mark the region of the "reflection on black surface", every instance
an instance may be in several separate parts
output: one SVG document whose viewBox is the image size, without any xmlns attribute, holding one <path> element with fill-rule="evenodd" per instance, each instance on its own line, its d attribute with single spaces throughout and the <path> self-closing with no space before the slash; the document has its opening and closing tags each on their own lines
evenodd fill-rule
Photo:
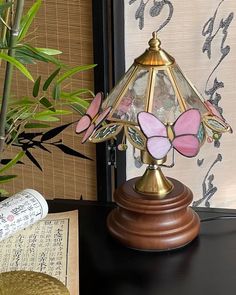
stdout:
<svg viewBox="0 0 236 295">
<path fill-rule="evenodd" d="M 161 290 L 164 284 L 170 290 L 174 289 L 176 284 L 179 280 L 183 281 L 188 280 L 188 275 L 195 256 L 199 248 L 199 239 L 196 239 L 191 243 L 183 248 L 167 252 L 151 252 L 139 251 L 127 248 L 112 238 L 109 234 L 106 228 L 106 215 L 99 215 L 99 224 L 95 219 L 97 219 L 97 212 L 95 217 L 86 221 L 87 225 L 87 230 L 84 237 L 86 241 L 80 241 L 82 248 L 86 249 L 84 258 L 82 257 L 81 265 L 86 268 L 86 274 L 83 278 L 93 277 L 86 289 L 89 294 L 98 290 L 103 294 L 137 294 L 147 294 L 144 290 L 153 290 L 154 293 Z M 90 288 L 89 293 L 87 288 Z M 87 268 L 85 264 L 90 267 Z"/>
</svg>

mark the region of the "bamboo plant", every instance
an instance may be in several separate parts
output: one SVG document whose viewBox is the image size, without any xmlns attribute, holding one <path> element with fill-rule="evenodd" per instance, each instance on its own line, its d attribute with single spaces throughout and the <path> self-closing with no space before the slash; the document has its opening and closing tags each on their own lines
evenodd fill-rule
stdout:
<svg viewBox="0 0 236 295">
<path fill-rule="evenodd" d="M 76 89 L 70 92 L 64 90 L 63 84 L 76 73 L 92 69 L 96 65 L 84 65 L 71 68 L 59 61 L 55 56 L 62 53 L 58 50 L 45 48 L 36 48 L 25 42 L 25 38 L 29 32 L 30 26 L 41 5 L 41 0 L 36 0 L 29 10 L 24 15 L 24 0 L 18 0 L 12 1 L 6 0 L 0 2 L 0 44 L 1 50 L 0 54 L 1 66 L 5 64 L 5 75 L 3 83 L 3 93 L 1 99 L 0 122 L 0 184 L 10 180 L 17 176 L 4 173 L 20 160 L 28 150 L 22 150 L 17 153 L 14 158 L 4 163 L 3 158 L 4 153 L 9 145 L 19 146 L 19 139 L 25 131 L 40 128 L 40 130 L 45 129 L 45 133 L 37 133 L 43 135 L 43 139 L 52 137 L 52 131 L 50 131 L 50 122 L 60 122 L 59 116 L 69 114 L 73 111 L 83 113 L 89 104 L 83 95 L 94 95 L 89 89 Z M 11 87 L 13 76 L 12 74 L 15 69 L 20 71 L 25 77 L 33 82 L 31 97 L 22 97 L 12 98 Z M 27 64 L 34 64 L 37 62 L 47 62 L 55 65 L 56 68 L 44 82 L 40 75 L 35 80 L 27 68 Z M 70 124 L 67 124 L 56 129 L 53 133 L 54 135 L 60 132 Z M 58 147 L 65 152 L 67 151 L 62 145 L 57 144 Z"/>
</svg>

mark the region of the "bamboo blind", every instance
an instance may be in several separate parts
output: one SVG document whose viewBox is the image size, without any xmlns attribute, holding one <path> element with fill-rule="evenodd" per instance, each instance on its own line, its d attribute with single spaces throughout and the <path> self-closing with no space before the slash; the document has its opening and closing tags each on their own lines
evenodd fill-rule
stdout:
<svg viewBox="0 0 236 295">
<path fill-rule="evenodd" d="M 31 151 L 42 167 L 44 171 L 41 171 L 36 167 L 25 157 L 23 159 L 24 165 L 17 165 L 11 172 L 19 176 L 4 187 L 11 194 L 26 188 L 33 188 L 39 191 L 47 198 L 59 198 L 78 199 L 82 197 L 85 199 L 96 199 L 96 170 L 95 145 L 89 144 L 82 145 L 80 142 L 82 138 L 74 133 L 75 125 L 68 127 L 57 139 L 62 139 L 63 143 L 93 160 L 87 160 L 64 154 L 58 149 L 54 147 L 50 148 L 51 154 L 38 149 Z M 32 31 L 28 38 L 29 42 L 33 45 L 39 47 L 45 47 L 58 49 L 63 52 L 61 60 L 71 66 L 89 64 L 93 64 L 92 35 L 92 1 L 73 0 L 69 1 L 49 0 L 45 0 L 32 26 Z M 12 91 L 17 96 L 26 95 L 30 95 L 32 91 L 32 83 L 24 78 L 21 74 L 15 71 L 15 79 Z M 93 73 L 92 71 L 78 74 L 72 78 L 67 86 L 73 88 L 85 87 L 92 90 L 93 86 Z M 39 63 L 29 68 L 35 77 L 42 74 L 42 79 L 47 78 L 54 68 L 44 63 Z M 61 124 L 78 120 L 78 115 L 75 114 L 61 118 Z M 17 153 L 13 147 L 8 153 L 8 157 L 13 156 Z M 34 2 L 27 0 L 25 5 L 26 9 Z"/>
</svg>

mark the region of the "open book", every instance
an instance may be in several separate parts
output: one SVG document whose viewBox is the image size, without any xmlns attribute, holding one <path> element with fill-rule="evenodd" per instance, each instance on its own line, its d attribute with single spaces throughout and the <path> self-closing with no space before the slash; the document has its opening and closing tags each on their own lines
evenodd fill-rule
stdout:
<svg viewBox="0 0 236 295">
<path fill-rule="evenodd" d="M 0 242 L 0 273 L 15 270 L 26 270 L 46 273 L 56 278 L 65 284 L 71 295 L 79 295 L 79 271 L 78 248 L 78 210 L 68 212 L 48 214 L 45 218 L 26 228 L 16 232 L 11 236 L 1 241 Z"/>
</svg>

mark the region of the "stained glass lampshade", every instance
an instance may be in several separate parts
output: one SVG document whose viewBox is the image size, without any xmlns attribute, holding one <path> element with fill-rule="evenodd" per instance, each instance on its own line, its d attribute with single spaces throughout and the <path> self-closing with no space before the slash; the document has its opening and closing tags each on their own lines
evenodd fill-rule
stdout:
<svg viewBox="0 0 236 295">
<path fill-rule="evenodd" d="M 149 42 L 149 47 L 142 55 L 135 59 L 133 64 L 103 102 L 101 94 L 97 94 L 86 113 L 78 123 L 76 132 L 86 131 L 82 142 L 89 140 L 95 143 L 115 138 L 123 130 L 123 141 L 118 147 L 121 151 L 127 148 L 126 139 L 136 148 L 140 150 L 142 162 L 148 165 L 144 176 L 129 180 L 116 191 L 114 197 L 119 207 L 112 211 L 108 218 L 108 228 L 112 235 L 126 245 L 133 248 L 148 250 L 166 250 L 180 247 L 188 243 L 198 235 L 199 229 L 199 219 L 196 213 L 188 207 L 192 200 L 192 192 L 183 184 L 176 180 L 164 176 L 161 170 L 161 166 L 170 167 L 174 165 L 174 158 L 171 150 L 178 152 L 182 155 L 190 158 L 196 156 L 206 139 L 210 142 L 218 140 L 224 132 L 232 132 L 231 128 L 211 101 L 205 101 L 194 86 L 181 71 L 174 58 L 161 48 L 161 43 L 154 31 L 152 38 Z M 171 165 L 166 164 L 167 156 L 171 158 Z"/>
</svg>

